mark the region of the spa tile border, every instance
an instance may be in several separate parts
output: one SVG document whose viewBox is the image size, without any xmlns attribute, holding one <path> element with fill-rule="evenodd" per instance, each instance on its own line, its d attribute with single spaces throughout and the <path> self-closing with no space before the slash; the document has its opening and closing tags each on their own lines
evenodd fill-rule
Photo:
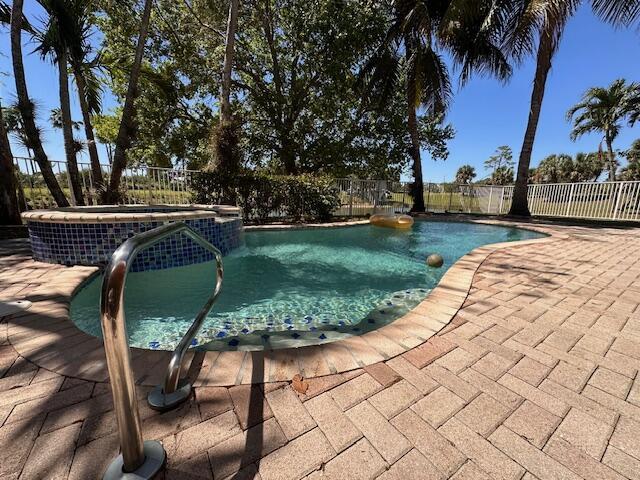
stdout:
<svg viewBox="0 0 640 480">
<path fill-rule="evenodd" d="M 516 222 L 471 218 L 469 222 L 525 228 L 547 234 L 544 238 L 492 244 L 476 248 L 452 265 L 426 299 L 411 311 L 388 325 L 362 335 L 326 344 L 268 351 L 189 352 L 185 358 L 184 371 L 188 371 L 196 386 L 226 386 L 244 384 L 289 381 L 297 374 L 310 378 L 360 369 L 402 354 L 414 354 L 435 358 L 447 352 L 447 342 L 437 334 L 446 328 L 467 298 L 475 272 L 490 254 L 499 250 L 555 241 L 568 238 L 560 228 Z M 74 294 L 87 279 L 98 271 L 95 267 L 76 267 L 66 268 L 36 263 L 33 268 L 59 268 L 55 280 L 42 284 L 32 297 L 43 299 L 35 302 L 30 310 L 9 318 L 7 325 L 9 341 L 20 355 L 39 366 L 62 375 L 91 381 L 106 382 L 108 378 L 102 342 L 78 329 L 69 318 L 69 305 Z M 131 348 L 131 356 L 136 382 L 145 387 L 161 383 L 171 352 Z M 252 372 L 252 365 L 263 364 L 258 360 L 264 360 L 264 370 Z M 365 222 L 344 222 L 341 226 L 360 224 Z"/>
</svg>

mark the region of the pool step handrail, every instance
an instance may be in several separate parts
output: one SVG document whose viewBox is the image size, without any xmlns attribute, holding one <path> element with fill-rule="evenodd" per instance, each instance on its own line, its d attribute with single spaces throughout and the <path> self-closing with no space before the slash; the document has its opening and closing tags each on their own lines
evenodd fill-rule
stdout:
<svg viewBox="0 0 640 480">
<path fill-rule="evenodd" d="M 197 243 L 214 254 L 217 264 L 215 289 L 172 355 L 169 365 L 163 390 L 173 388 L 178 387 L 182 360 L 187 349 L 220 292 L 223 277 L 222 256 L 219 250 L 182 221 L 166 224 L 136 235 L 125 241 L 113 254 L 105 270 L 101 289 L 100 312 L 106 358 L 118 427 L 121 454 L 112 461 L 104 475 L 104 480 L 131 478 L 150 479 L 163 468 L 167 455 L 159 441 L 142 441 L 141 425 L 127 333 L 124 306 L 124 294 L 127 275 L 133 261 L 140 251 L 178 233 L 183 233 Z M 190 383 L 187 394 L 181 401 L 188 399 L 191 388 Z"/>
<path fill-rule="evenodd" d="M 182 230 L 187 235 L 202 246 L 213 253 L 216 263 L 216 283 L 214 289 L 201 309 L 196 316 L 194 321 L 176 347 L 169 362 L 163 385 L 159 385 L 149 392 L 147 399 L 151 408 L 160 411 L 165 411 L 175 408 L 189 398 L 192 388 L 191 383 L 186 379 L 181 379 L 180 374 L 184 356 L 220 293 L 223 281 L 223 271 L 222 254 L 217 248 L 194 231 L 185 225 L 190 230 Z"/>
</svg>

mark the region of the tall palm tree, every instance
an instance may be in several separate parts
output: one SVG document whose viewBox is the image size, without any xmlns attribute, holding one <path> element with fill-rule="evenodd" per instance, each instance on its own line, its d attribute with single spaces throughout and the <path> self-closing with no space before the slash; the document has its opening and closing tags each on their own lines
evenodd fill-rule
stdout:
<svg viewBox="0 0 640 480">
<path fill-rule="evenodd" d="M 92 33 L 90 19 L 93 3 L 89 0 L 67 0 L 72 19 L 65 31 L 66 36 L 65 40 L 68 46 L 69 53 L 68 58 L 76 86 L 83 120 L 84 129 L 89 156 L 93 180 L 96 188 L 102 189 L 104 181 L 94 134 L 92 115 L 99 114 L 101 110 L 101 99 L 102 87 L 95 71 L 101 67 L 99 54 L 91 58 L 92 48 L 89 39 Z"/>
<path fill-rule="evenodd" d="M 35 35 L 39 45 L 35 49 L 43 59 L 49 58 L 58 68 L 58 84 L 62 129 L 66 162 L 69 175 L 72 197 L 77 205 L 84 205 L 81 179 L 77 164 L 76 151 L 73 135 L 73 122 L 71 116 L 68 70 L 68 54 L 69 48 L 68 41 L 69 35 L 68 31 L 72 29 L 74 21 L 71 6 L 72 0 L 38 0 L 48 15 L 44 29 Z"/>
<path fill-rule="evenodd" d="M 387 103 L 394 92 L 402 85 L 406 97 L 407 125 L 410 141 L 409 154 L 412 160 L 412 171 L 414 179 L 412 190 L 413 203 L 412 211 L 424 211 L 424 190 L 420 150 L 421 142 L 418 125 L 418 108 L 422 108 L 427 115 L 437 115 L 446 111 L 451 95 L 451 82 L 449 73 L 440 50 L 446 51 L 460 68 L 460 82 L 464 84 L 474 72 L 493 75 L 503 80 L 509 77 L 511 69 L 500 47 L 500 23 L 502 10 L 501 1 L 476 2 L 469 0 L 456 1 L 426 2 L 419 0 L 396 0 L 392 2 L 393 19 L 384 41 L 369 61 L 364 66 L 362 74 L 366 83 L 365 103 L 376 97 L 380 103 Z"/>
<path fill-rule="evenodd" d="M 508 214 L 520 216 L 530 216 L 527 199 L 527 183 L 532 151 L 541 110 L 548 74 L 551 68 L 553 56 L 557 52 L 566 23 L 576 12 L 580 4 L 580 0 L 518 0 L 511 16 L 507 45 L 516 59 L 521 59 L 535 51 L 537 43 L 536 65 L 528 120 L 520 153 L 512 203 Z M 627 26 L 640 19 L 640 0 L 590 0 L 595 14 L 607 22 L 617 26 Z"/>
<path fill-rule="evenodd" d="M 29 146 L 33 151 L 35 159 L 39 167 L 44 180 L 56 204 L 61 207 L 69 206 L 69 204 L 57 180 L 41 142 L 40 133 L 35 123 L 33 104 L 29 96 L 26 81 L 22 56 L 21 33 L 23 22 L 23 0 L 14 0 L 11 11 L 10 24 L 10 31 L 12 64 L 18 102 L 18 107 L 22 119 L 25 135 L 29 142 Z"/>
<path fill-rule="evenodd" d="M 110 179 L 108 187 L 104 194 L 103 200 L 107 203 L 114 203 L 118 201 L 120 196 L 119 192 L 120 182 L 123 173 L 127 163 L 126 153 L 132 142 L 135 132 L 134 121 L 135 123 L 135 100 L 137 96 L 138 81 L 140 76 L 142 62 L 153 0 L 145 0 L 144 6 L 134 60 L 131 69 L 129 77 L 129 82 L 126 94 L 118 133 L 115 144 L 115 148 Z"/>
<path fill-rule="evenodd" d="M 586 133 L 597 132 L 602 132 L 607 149 L 608 157 L 609 181 L 615 181 L 617 165 L 613 148 L 613 142 L 618 135 L 622 127 L 621 123 L 633 112 L 632 105 L 640 100 L 640 85 L 636 83 L 627 84 L 624 79 L 617 79 L 608 87 L 592 87 L 583 94 L 582 100 L 567 111 L 567 117 L 569 121 L 573 120 L 573 127 L 570 136 L 573 141 Z M 631 124 L 636 120 L 632 117 Z"/>
</svg>

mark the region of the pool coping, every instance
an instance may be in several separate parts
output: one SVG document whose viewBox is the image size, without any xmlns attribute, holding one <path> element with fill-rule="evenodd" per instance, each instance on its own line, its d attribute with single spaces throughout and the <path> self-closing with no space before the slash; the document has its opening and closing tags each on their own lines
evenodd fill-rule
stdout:
<svg viewBox="0 0 640 480">
<path fill-rule="evenodd" d="M 20 215 L 26 222 L 60 223 L 124 223 L 136 221 L 146 222 L 155 221 L 166 221 L 188 219 L 219 218 L 222 222 L 229 218 L 235 218 L 241 216 L 241 208 L 224 205 L 201 205 L 195 204 L 173 205 L 156 204 L 150 205 L 136 204 L 132 205 L 114 205 L 71 207 L 35 210 L 24 212 Z M 134 210 L 140 208 L 165 208 L 174 210 L 165 212 L 126 212 L 126 210 Z"/>
<path fill-rule="evenodd" d="M 427 297 L 411 311 L 389 324 L 364 334 L 323 344 L 265 351 L 189 351 L 185 358 L 184 371 L 189 371 L 195 386 L 226 386 L 243 384 L 290 381 L 296 373 L 308 378 L 347 372 L 381 362 L 414 350 L 421 350 L 421 354 L 439 356 L 447 352 L 438 342 L 438 336 L 450 323 L 467 298 L 476 271 L 491 254 L 499 250 L 524 247 L 532 244 L 557 241 L 569 237 L 556 227 L 538 224 L 492 219 L 456 219 L 440 217 L 434 221 L 459 221 L 527 229 L 548 235 L 543 238 L 489 244 L 477 248 L 462 257 L 450 267 Z M 31 309 L 8 319 L 8 341 L 21 356 L 41 367 L 59 374 L 91 381 L 106 382 L 108 378 L 102 341 L 78 329 L 69 317 L 69 308 L 72 297 L 85 282 L 99 271 L 96 267 L 76 266 L 62 269 L 54 281 L 41 286 L 43 301 L 35 301 Z M 162 381 L 171 352 L 136 348 L 131 347 L 131 356 L 136 382 L 141 385 L 156 385 Z M 261 364 L 258 359 L 264 360 L 264 370 L 259 372 L 252 371 L 252 365 Z M 331 226 L 361 225 L 365 222 L 337 222 Z M 300 228 L 300 225 L 286 225 L 277 230 Z"/>
</svg>

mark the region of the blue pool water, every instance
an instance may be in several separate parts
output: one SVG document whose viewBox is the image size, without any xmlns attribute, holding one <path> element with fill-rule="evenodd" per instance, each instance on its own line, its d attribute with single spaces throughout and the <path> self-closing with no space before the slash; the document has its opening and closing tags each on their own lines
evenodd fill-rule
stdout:
<svg viewBox="0 0 640 480">
<path fill-rule="evenodd" d="M 193 344 L 200 347 L 214 350 L 279 348 L 321 343 L 363 333 L 389 323 L 417 305 L 438 282 L 447 269 L 459 258 L 478 246 L 499 242 L 538 238 L 543 234 L 519 229 L 467 223 L 417 221 L 411 231 L 404 231 L 368 226 L 359 226 L 329 229 L 249 232 L 245 236 L 245 246 L 224 257 L 225 276 L 222 292 Z M 213 262 L 155 271 L 129 273 L 125 295 L 126 315 L 130 344 L 137 347 L 169 350 L 173 349 L 209 295 L 214 283 L 215 268 Z M 78 327 L 91 335 L 102 336 L 99 321 L 99 297 L 102 277 L 95 277 L 75 296 L 71 305 L 71 317 Z M 431 269 L 424 264 L 430 253 L 441 253 L 445 262 L 441 269 Z"/>
</svg>

